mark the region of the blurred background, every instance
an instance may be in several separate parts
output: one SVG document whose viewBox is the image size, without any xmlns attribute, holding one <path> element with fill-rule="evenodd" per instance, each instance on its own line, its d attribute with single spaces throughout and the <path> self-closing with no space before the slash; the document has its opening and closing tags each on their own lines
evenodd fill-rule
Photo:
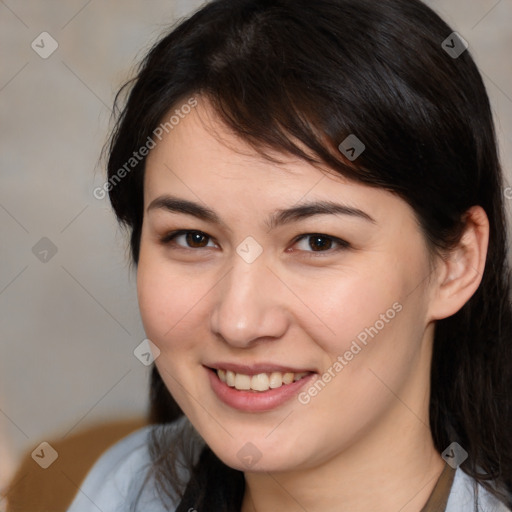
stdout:
<svg viewBox="0 0 512 512">
<path fill-rule="evenodd" d="M 203 2 L 192 0 L 107 1 L 103 0 L 0 0 L 0 350 L 0 492 L 0 510 L 5 510 L 8 496 L 12 510 L 39 510 L 47 488 L 43 481 L 60 482 L 61 498 L 52 504 L 53 510 L 64 510 L 87 470 L 104 448 L 146 421 L 149 369 L 133 353 L 145 337 L 138 313 L 134 275 L 128 268 L 127 239 L 117 226 L 106 199 L 95 199 L 93 190 L 104 183 L 104 166 L 99 157 L 110 125 L 111 106 L 118 87 L 130 77 L 136 63 L 165 30 L 177 20 L 197 9 Z M 485 79 L 494 110 L 507 188 L 512 186 L 512 0 L 428 0 L 429 5 L 466 39 Z M 59 457 L 47 470 L 41 467 L 55 455 L 43 442 L 49 442 Z M 97 444 L 91 450 L 83 439 L 92 435 Z M 512 189 L 508 189 L 507 207 L 512 213 Z"/>
</svg>

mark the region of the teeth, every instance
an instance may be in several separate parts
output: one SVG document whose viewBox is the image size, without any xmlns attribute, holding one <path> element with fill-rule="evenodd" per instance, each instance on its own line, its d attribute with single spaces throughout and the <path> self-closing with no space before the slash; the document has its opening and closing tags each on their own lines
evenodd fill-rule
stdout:
<svg viewBox="0 0 512 512">
<path fill-rule="evenodd" d="M 295 373 L 285 373 L 283 376 L 283 384 L 291 384 L 294 380 Z"/>
<path fill-rule="evenodd" d="M 269 377 L 266 373 L 262 373 L 257 375 L 252 376 L 251 381 L 251 389 L 258 391 L 265 391 L 269 389 Z"/>
<path fill-rule="evenodd" d="M 235 388 L 241 390 L 247 390 L 251 389 L 251 377 L 247 375 L 241 374 L 236 374 L 235 379 Z"/>
<path fill-rule="evenodd" d="M 235 386 L 235 373 L 231 371 L 226 371 L 226 382 L 228 386 L 233 387 Z"/>
<path fill-rule="evenodd" d="M 262 373 L 251 376 L 237 373 L 227 370 L 218 369 L 216 371 L 218 376 L 221 381 L 226 383 L 228 386 L 233 387 L 239 390 L 251 390 L 263 392 L 283 386 L 299 380 L 309 374 L 309 372 L 296 373 L 288 372 L 283 374 L 282 372 Z"/>
<path fill-rule="evenodd" d="M 269 383 L 269 387 L 273 389 L 281 387 L 283 383 L 282 380 L 282 374 L 279 372 L 272 372 L 270 375 Z"/>
</svg>

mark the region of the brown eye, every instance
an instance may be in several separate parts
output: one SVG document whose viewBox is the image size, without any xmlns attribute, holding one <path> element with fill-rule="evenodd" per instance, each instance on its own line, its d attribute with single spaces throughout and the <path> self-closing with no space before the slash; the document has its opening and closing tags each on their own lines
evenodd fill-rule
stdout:
<svg viewBox="0 0 512 512">
<path fill-rule="evenodd" d="M 180 230 L 168 234 L 161 238 L 161 243 L 165 245 L 175 246 L 184 249 L 197 249 L 201 248 L 216 247 L 211 240 L 211 237 L 201 231 L 187 230 Z"/>
<path fill-rule="evenodd" d="M 332 239 L 322 236 L 314 235 L 309 238 L 309 247 L 314 251 L 321 251 L 330 249 L 332 246 Z"/>
<path fill-rule="evenodd" d="M 209 237 L 203 233 L 199 232 L 192 231 L 187 233 L 185 239 L 186 239 L 187 245 L 194 248 L 207 246 Z"/>
<path fill-rule="evenodd" d="M 315 253 L 320 256 L 322 252 L 328 255 L 333 254 L 339 251 L 350 248 L 350 244 L 342 239 L 328 235 L 315 233 L 313 234 L 306 234 L 302 235 L 296 239 L 295 243 L 298 249 L 307 256 L 311 256 Z"/>
</svg>

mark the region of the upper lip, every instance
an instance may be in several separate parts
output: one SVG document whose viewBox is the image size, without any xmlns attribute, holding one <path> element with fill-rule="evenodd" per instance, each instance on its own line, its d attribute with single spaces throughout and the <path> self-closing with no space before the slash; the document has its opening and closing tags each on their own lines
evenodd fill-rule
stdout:
<svg viewBox="0 0 512 512">
<path fill-rule="evenodd" d="M 215 362 L 215 363 L 204 365 L 212 369 L 218 370 L 219 369 L 228 370 L 236 373 L 248 375 L 255 375 L 263 373 L 281 372 L 282 373 L 313 373 L 313 370 L 304 368 L 295 368 L 268 362 L 264 362 L 249 364 L 244 364 L 224 362 Z"/>
</svg>

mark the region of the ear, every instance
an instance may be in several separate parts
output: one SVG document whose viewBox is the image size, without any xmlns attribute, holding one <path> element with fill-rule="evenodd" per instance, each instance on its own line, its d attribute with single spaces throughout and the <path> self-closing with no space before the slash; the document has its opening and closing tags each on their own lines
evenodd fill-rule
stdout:
<svg viewBox="0 0 512 512">
<path fill-rule="evenodd" d="M 482 207 L 474 206 L 465 213 L 465 226 L 464 231 L 458 244 L 444 256 L 437 259 L 435 277 L 432 281 L 433 292 L 429 308 L 429 320 L 437 320 L 446 318 L 458 312 L 473 295 L 481 283 L 486 260 L 489 236 L 489 222 L 486 214 Z"/>
</svg>

